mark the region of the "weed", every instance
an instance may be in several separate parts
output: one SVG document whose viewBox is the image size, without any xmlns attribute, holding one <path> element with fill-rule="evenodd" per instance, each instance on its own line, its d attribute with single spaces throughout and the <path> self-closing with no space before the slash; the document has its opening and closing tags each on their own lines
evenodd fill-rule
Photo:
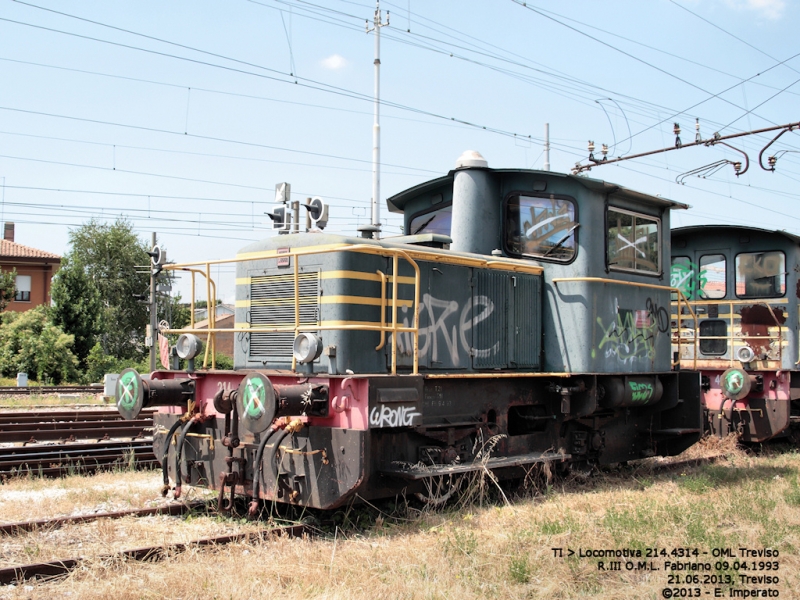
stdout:
<svg viewBox="0 0 800 600">
<path fill-rule="evenodd" d="M 512 581 L 521 584 L 528 583 L 530 579 L 530 566 L 527 557 L 513 557 L 509 567 L 509 574 Z"/>
</svg>

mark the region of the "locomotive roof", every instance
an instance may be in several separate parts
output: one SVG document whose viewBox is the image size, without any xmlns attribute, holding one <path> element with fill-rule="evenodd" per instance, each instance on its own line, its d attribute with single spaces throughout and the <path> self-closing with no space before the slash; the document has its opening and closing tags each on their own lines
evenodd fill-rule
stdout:
<svg viewBox="0 0 800 600">
<path fill-rule="evenodd" d="M 688 205 L 663 198 L 643 193 L 601 180 L 550 171 L 546 171 L 523 169 L 486 169 L 495 173 L 504 174 L 518 174 L 539 175 L 553 178 L 572 179 L 590 190 L 608 194 L 617 194 L 653 205 L 673 209 L 688 209 Z M 432 191 L 448 184 L 452 184 L 456 170 L 452 170 L 447 175 L 423 183 L 403 191 L 386 199 L 389 212 L 402 213 L 408 201 L 428 191 Z"/>
<path fill-rule="evenodd" d="M 800 237 L 783 230 L 771 230 L 749 226 L 712 224 L 710 225 L 700 225 L 679 227 L 671 230 L 672 235 L 690 234 L 699 233 L 707 233 L 711 230 L 734 233 L 747 232 L 751 232 L 771 235 L 776 234 L 784 236 L 794 243 L 800 243 Z"/>
</svg>

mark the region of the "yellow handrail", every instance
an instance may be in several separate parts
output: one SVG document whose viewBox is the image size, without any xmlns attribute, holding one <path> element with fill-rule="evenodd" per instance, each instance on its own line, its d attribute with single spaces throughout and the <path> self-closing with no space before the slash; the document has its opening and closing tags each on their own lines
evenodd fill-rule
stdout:
<svg viewBox="0 0 800 600">
<path fill-rule="evenodd" d="M 209 318 L 209 329 L 199 330 L 195 328 L 193 316 L 190 329 L 167 329 L 164 333 L 194 333 L 207 334 L 210 345 L 214 348 L 216 334 L 240 331 L 277 332 L 293 331 L 296 337 L 299 333 L 302 324 L 300 323 L 299 274 L 298 257 L 336 252 L 354 252 L 377 255 L 393 259 L 393 292 L 391 301 L 392 317 L 391 325 L 386 324 L 382 315 L 380 324 L 333 325 L 325 326 L 319 323 L 312 326 L 317 330 L 344 330 L 377 331 L 382 334 L 382 343 L 376 350 L 383 346 L 385 333 L 392 332 L 392 348 L 391 373 L 396 375 L 397 359 L 397 334 L 406 332 L 413 333 L 413 353 L 412 374 L 418 374 L 419 325 L 420 269 L 412 255 L 427 258 L 439 255 L 423 251 L 409 251 L 402 249 L 369 244 L 352 245 L 338 244 L 332 246 L 297 248 L 280 253 L 281 257 L 294 257 L 293 266 L 294 300 L 295 317 L 293 326 L 263 327 L 235 327 L 231 329 L 216 329 L 215 319 Z M 397 296 L 399 261 L 400 257 L 408 262 L 414 270 L 414 285 L 413 326 L 400 326 L 397 321 L 398 300 Z M 203 273 L 207 279 L 207 290 L 210 295 L 210 264 L 217 264 L 246 262 L 278 257 L 271 252 L 265 252 L 262 256 L 258 253 L 241 256 L 231 259 L 178 264 L 165 266 L 165 270 L 180 270 L 192 272 L 192 306 L 194 305 L 195 289 L 194 272 Z M 385 288 L 382 292 L 381 310 L 385 312 Z M 292 355 L 292 371 L 296 370 L 296 358 Z M 209 343 L 206 344 L 206 359 L 203 366 L 207 366 Z M 196 265 L 205 265 L 205 272 L 198 269 L 192 269 Z M 474 262 L 486 263 L 486 261 L 476 260 Z"/>
</svg>

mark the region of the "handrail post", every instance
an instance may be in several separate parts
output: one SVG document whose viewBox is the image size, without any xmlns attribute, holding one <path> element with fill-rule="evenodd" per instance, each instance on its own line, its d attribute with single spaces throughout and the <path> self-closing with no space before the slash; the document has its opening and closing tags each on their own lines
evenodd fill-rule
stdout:
<svg viewBox="0 0 800 600">
<path fill-rule="evenodd" d="M 210 263 L 206 262 L 205 265 L 206 269 L 205 273 L 206 281 L 207 303 L 209 319 L 208 317 L 209 327 L 212 322 L 211 310 L 215 310 L 211 296 L 210 269 Z M 208 358 L 210 349 L 210 345 L 212 333 L 210 331 L 207 335 L 206 346 L 204 355 L 203 368 L 206 369 L 208 364 Z"/>
<path fill-rule="evenodd" d="M 300 313 L 299 290 L 299 256 L 292 254 L 293 273 L 294 293 L 295 324 L 294 339 L 296 339 L 299 333 L 300 323 Z M 292 354 L 292 371 L 296 371 L 297 361 L 293 351 Z"/>
<path fill-rule="evenodd" d="M 386 332 L 385 329 L 386 325 L 385 321 L 386 299 L 386 276 L 382 271 L 378 270 L 376 271 L 381 281 L 381 298 L 380 309 L 381 313 L 380 320 L 381 329 L 380 334 L 380 340 L 379 345 L 374 349 L 377 351 L 381 350 L 385 345 L 385 336 Z"/>
<path fill-rule="evenodd" d="M 392 294 L 392 349 L 391 372 L 392 376 L 396 374 L 397 356 L 397 300 L 399 277 L 398 269 L 399 265 L 399 257 L 397 253 L 393 253 L 393 271 Z"/>
</svg>

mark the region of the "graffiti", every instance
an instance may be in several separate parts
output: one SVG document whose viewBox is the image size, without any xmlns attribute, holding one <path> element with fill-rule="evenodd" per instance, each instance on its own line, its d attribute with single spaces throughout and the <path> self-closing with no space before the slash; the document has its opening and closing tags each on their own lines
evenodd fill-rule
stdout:
<svg viewBox="0 0 800 600">
<path fill-rule="evenodd" d="M 606 357 L 615 357 L 623 363 L 631 363 L 637 359 L 643 358 L 654 359 L 655 355 L 655 338 L 659 332 L 658 323 L 652 316 L 649 310 L 640 310 L 618 309 L 616 317 L 609 325 L 605 325 L 601 317 L 597 317 L 597 323 L 603 332 L 603 336 L 597 348 L 604 351 Z"/>
<path fill-rule="evenodd" d="M 628 384 L 631 391 L 631 402 L 643 402 L 645 403 L 652 399 L 654 392 L 654 387 L 652 383 L 644 383 L 629 381 Z"/>
<path fill-rule="evenodd" d="M 370 412 L 369 422 L 372 427 L 380 428 L 381 427 L 394 427 L 411 426 L 415 417 L 421 416 L 421 413 L 417 412 L 414 407 L 407 407 L 403 406 L 392 408 L 386 405 L 379 407 L 373 407 Z"/>
<path fill-rule="evenodd" d="M 707 283 L 707 270 L 699 268 L 696 264 L 686 261 L 681 261 L 673 264 L 670 271 L 670 286 L 679 289 L 684 296 L 689 300 L 694 300 L 699 299 Z M 695 273 L 700 273 L 696 278 Z"/>
<path fill-rule="evenodd" d="M 668 331 L 670 327 L 670 317 L 669 313 L 665 307 L 661 307 L 650 298 L 648 298 L 645 305 L 648 312 L 653 319 L 657 327 L 659 332 L 664 333 Z"/>
<path fill-rule="evenodd" d="M 420 323 L 428 322 L 427 326 L 419 327 L 419 358 L 428 357 L 434 363 L 449 359 L 453 365 L 460 365 L 462 358 L 468 358 L 471 352 L 473 356 L 485 358 L 496 354 L 499 350 L 499 341 L 489 348 L 473 349 L 468 338 L 469 331 L 492 315 L 495 309 L 495 304 L 489 297 L 482 295 L 469 298 L 462 308 L 456 301 L 438 299 L 426 293 L 423 296 L 420 308 Z M 410 355 L 412 351 L 412 339 L 410 333 L 398 335 L 398 350 L 400 354 Z M 411 326 L 407 307 L 400 309 L 407 314 L 402 318 L 402 325 L 406 327 Z"/>
</svg>

